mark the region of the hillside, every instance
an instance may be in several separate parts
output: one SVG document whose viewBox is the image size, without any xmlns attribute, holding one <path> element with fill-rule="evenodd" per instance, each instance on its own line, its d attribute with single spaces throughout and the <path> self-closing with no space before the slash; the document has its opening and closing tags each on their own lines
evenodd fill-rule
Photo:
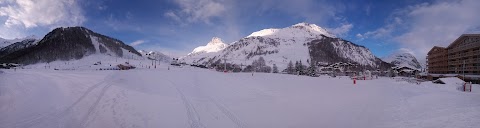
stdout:
<svg viewBox="0 0 480 128">
<path fill-rule="evenodd" d="M 96 33 L 84 27 L 69 27 L 65 28 L 57 28 L 48 33 L 45 37 L 35 44 L 18 42 L 17 44 L 22 45 L 26 44 L 30 46 L 17 49 L 14 47 L 0 51 L 1 52 L 6 54 L 0 56 L 0 62 L 11 62 L 25 64 L 32 64 L 42 62 L 50 62 L 58 60 L 66 61 L 69 60 L 77 60 L 89 55 L 98 54 L 109 56 L 122 57 L 128 57 L 133 58 L 133 56 L 142 56 L 134 48 L 125 44 L 121 41 L 101 34 Z"/>
<path fill-rule="evenodd" d="M 326 30 L 314 24 L 304 23 L 299 23 L 289 27 L 277 29 L 266 29 L 255 32 L 246 37 L 232 43 L 224 49 L 217 52 L 201 53 L 194 56 L 188 55 L 183 58 L 187 63 L 212 64 L 226 60 L 226 62 L 238 65 L 249 65 L 260 57 L 264 58 L 267 65 L 271 66 L 274 64 L 278 66 L 281 70 L 285 69 L 290 61 L 302 61 L 306 66 L 309 61 L 315 62 L 318 64 L 331 64 L 339 62 L 346 62 L 353 63 L 360 66 L 363 69 L 385 69 L 390 67 L 390 64 L 384 62 L 372 54 L 369 49 L 346 40 L 337 37 Z"/>
</svg>

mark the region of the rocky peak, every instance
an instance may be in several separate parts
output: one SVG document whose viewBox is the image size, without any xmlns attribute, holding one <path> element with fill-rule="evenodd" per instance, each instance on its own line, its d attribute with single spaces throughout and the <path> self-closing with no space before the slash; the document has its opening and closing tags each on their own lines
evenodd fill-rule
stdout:
<svg viewBox="0 0 480 128">
<path fill-rule="evenodd" d="M 294 37 L 303 38 L 305 37 L 310 38 L 318 38 L 322 36 L 322 35 L 325 36 L 329 37 L 336 38 L 336 36 L 325 29 L 315 24 L 305 23 L 307 22 L 303 22 L 291 26 L 289 27 L 279 29 L 275 28 L 265 29 L 255 32 L 246 37 L 256 37 L 260 36 L 263 37 L 284 38 L 290 38 Z"/>
<path fill-rule="evenodd" d="M 392 54 L 387 57 L 383 58 L 384 61 L 390 63 L 391 63 L 397 66 L 398 67 L 406 67 L 414 69 L 418 69 L 422 68 L 420 64 L 417 60 L 411 53 L 405 52 L 397 52 Z"/>
<path fill-rule="evenodd" d="M 212 40 L 206 45 L 213 45 L 224 44 L 222 40 L 218 37 L 213 37 Z"/>
<path fill-rule="evenodd" d="M 205 46 L 200 46 L 196 48 L 190 53 L 187 55 L 194 55 L 203 53 L 207 53 L 216 52 L 220 51 L 224 49 L 229 45 L 224 43 L 223 42 L 220 38 L 216 37 L 213 37 L 211 41 Z"/>
</svg>

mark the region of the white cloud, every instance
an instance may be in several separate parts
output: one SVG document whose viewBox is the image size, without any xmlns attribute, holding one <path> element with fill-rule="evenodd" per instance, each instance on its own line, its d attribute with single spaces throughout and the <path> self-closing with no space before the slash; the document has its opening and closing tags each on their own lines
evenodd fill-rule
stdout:
<svg viewBox="0 0 480 128">
<path fill-rule="evenodd" d="M 177 22 L 181 22 L 181 18 L 174 13 L 175 12 L 169 11 L 164 14 L 165 16 L 170 18 Z"/>
<path fill-rule="evenodd" d="M 40 34 L 40 32 L 48 31 L 53 28 L 61 26 L 75 26 L 80 25 L 87 20 L 83 15 L 83 11 L 78 4 L 77 0 L 0 0 L 0 37 L 5 38 L 13 38 L 24 37 L 28 35 L 35 34 Z"/>
<path fill-rule="evenodd" d="M 365 36 L 360 33 L 357 33 L 356 35 L 357 41 L 361 41 L 365 39 Z"/>
<path fill-rule="evenodd" d="M 359 33 L 355 35 L 357 36 L 355 37 L 359 38 L 363 38 L 363 35 Z"/>
<path fill-rule="evenodd" d="M 371 6 L 369 3 L 367 6 L 366 4 L 365 11 L 367 16 L 370 16 L 371 10 Z"/>
<path fill-rule="evenodd" d="M 461 35 L 480 26 L 480 18 L 477 13 L 480 12 L 480 2 L 473 0 L 461 0 L 459 1 L 438 1 L 434 3 L 425 3 L 409 7 L 403 10 L 405 19 L 410 19 L 406 32 L 394 37 L 394 40 L 398 42 L 401 47 L 412 49 L 418 59 L 424 62 L 427 52 L 434 46 L 446 46 L 449 44 Z"/>
<path fill-rule="evenodd" d="M 328 31 L 338 36 L 343 36 L 347 34 L 353 27 L 353 24 L 344 24 L 339 27 L 330 29 Z"/>
<path fill-rule="evenodd" d="M 16 25 L 21 25 L 27 28 L 30 28 L 39 26 L 62 25 L 78 25 L 84 23 L 85 19 L 80 8 L 75 0 L 13 0 L 3 2 L 0 8 L 0 16 L 7 17 L 7 20 L 3 23 L 8 27 Z"/>
<path fill-rule="evenodd" d="M 108 6 L 106 5 L 100 5 L 96 8 L 98 8 L 98 10 L 103 10 L 101 11 L 108 9 Z"/>
<path fill-rule="evenodd" d="M 363 34 L 363 39 L 368 38 L 382 39 L 383 38 L 390 38 L 392 37 L 392 33 L 396 31 L 395 30 L 399 29 L 397 28 L 404 24 L 402 19 L 399 17 L 394 17 L 390 19 L 389 19 L 387 24 L 384 26 L 373 31 L 369 31 Z"/>
<path fill-rule="evenodd" d="M 115 14 L 110 14 L 108 18 L 104 21 L 103 21 L 105 25 L 109 26 L 110 27 L 114 30 L 119 31 L 132 31 L 140 33 L 140 32 L 144 32 L 142 27 L 141 26 L 134 23 L 128 21 L 131 21 L 132 14 L 126 13 L 125 16 L 118 16 L 120 17 L 113 15 Z M 129 16 L 130 14 L 130 18 L 129 20 Z"/>
<path fill-rule="evenodd" d="M 142 44 L 146 42 L 147 41 L 142 40 L 139 40 L 135 41 L 129 44 L 132 46 L 137 46 Z"/>
<path fill-rule="evenodd" d="M 224 4 L 219 1 L 213 0 L 175 0 L 175 2 L 179 5 L 180 9 L 173 11 L 169 11 L 164 14 L 166 16 L 178 22 L 186 21 L 189 23 L 203 22 L 209 24 L 211 23 L 211 19 L 213 18 L 222 16 L 225 13 L 226 9 Z"/>
<path fill-rule="evenodd" d="M 25 28 L 19 27 L 8 27 L 0 25 L 0 38 L 8 39 L 12 39 L 25 37 L 30 34 L 23 32 L 25 31 L 27 31 L 23 29 Z"/>
<path fill-rule="evenodd" d="M 415 51 L 412 50 L 408 48 L 401 48 L 399 49 L 395 52 L 400 53 L 409 53 L 413 55 L 415 55 Z"/>
<path fill-rule="evenodd" d="M 388 25 L 388 26 L 377 29 L 373 31 L 369 31 L 365 33 L 364 32 L 364 37 L 367 38 L 373 37 L 374 38 L 379 38 L 386 37 L 390 36 L 394 29 L 395 29 L 393 25 Z"/>
</svg>

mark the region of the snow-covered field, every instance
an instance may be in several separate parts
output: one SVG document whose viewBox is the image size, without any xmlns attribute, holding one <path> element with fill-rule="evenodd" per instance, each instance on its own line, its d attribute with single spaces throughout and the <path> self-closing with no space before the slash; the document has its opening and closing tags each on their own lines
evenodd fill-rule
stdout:
<svg viewBox="0 0 480 128">
<path fill-rule="evenodd" d="M 155 69 L 138 69 L 127 71 L 102 71 L 90 70 L 60 71 L 41 69 L 30 69 L 4 70 L 0 75 L 0 128 L 18 127 L 22 128 L 87 127 L 97 128 L 104 127 L 146 127 L 183 128 L 187 127 L 196 128 L 228 128 L 232 127 L 251 128 L 280 128 L 284 127 L 301 128 L 327 127 L 332 128 L 371 128 L 375 127 L 388 128 L 440 127 L 453 128 L 480 128 L 480 85 L 474 85 L 473 92 L 463 92 L 456 90 L 454 85 L 435 85 L 430 82 L 425 82 L 418 85 L 399 80 L 387 78 L 381 78 L 373 80 L 359 81 L 354 85 L 352 81 L 346 78 L 310 77 L 279 74 L 247 73 L 222 73 L 203 69 L 186 67 L 182 68 L 163 67 Z"/>
</svg>

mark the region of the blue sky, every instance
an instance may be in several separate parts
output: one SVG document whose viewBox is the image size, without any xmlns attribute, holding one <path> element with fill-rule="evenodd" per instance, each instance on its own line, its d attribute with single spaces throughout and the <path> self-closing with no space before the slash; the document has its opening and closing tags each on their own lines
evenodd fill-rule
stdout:
<svg viewBox="0 0 480 128">
<path fill-rule="evenodd" d="M 213 37 L 220 37 L 227 43 L 231 43 L 256 31 L 267 28 L 284 28 L 300 22 L 313 23 L 325 28 L 343 38 L 367 47 L 378 57 L 382 57 L 398 51 L 413 53 L 419 60 L 424 60 L 426 52 L 435 45 L 446 46 L 460 35 L 464 33 L 477 33 L 480 28 L 480 18 L 476 12 L 480 12 L 480 2 L 473 0 L 336 0 L 140 0 L 132 2 L 131 0 L 0 0 L 0 37 L 8 39 L 33 35 L 42 37 L 54 28 L 62 26 L 84 26 L 95 31 L 121 40 L 139 49 L 161 51 L 176 56 L 187 54 L 195 47 L 206 44 Z"/>
</svg>

